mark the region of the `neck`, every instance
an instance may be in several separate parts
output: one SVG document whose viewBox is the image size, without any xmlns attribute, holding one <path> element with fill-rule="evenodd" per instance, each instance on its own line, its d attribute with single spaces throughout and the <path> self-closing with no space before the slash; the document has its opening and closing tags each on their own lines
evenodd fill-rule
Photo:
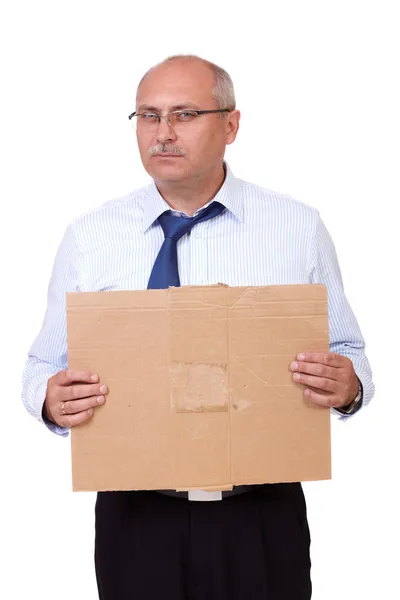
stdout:
<svg viewBox="0 0 400 600">
<path fill-rule="evenodd" d="M 191 216 L 198 210 L 204 206 L 212 200 L 222 186 L 225 178 L 225 169 L 221 164 L 210 176 L 209 172 L 206 176 L 199 176 L 194 179 L 177 182 L 171 181 L 155 181 L 158 191 L 171 208 Z"/>
</svg>

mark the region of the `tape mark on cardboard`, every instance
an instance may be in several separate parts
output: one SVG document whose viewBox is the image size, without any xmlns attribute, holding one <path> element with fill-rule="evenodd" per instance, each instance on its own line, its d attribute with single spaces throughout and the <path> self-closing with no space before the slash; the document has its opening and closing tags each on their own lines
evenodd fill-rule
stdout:
<svg viewBox="0 0 400 600">
<path fill-rule="evenodd" d="M 172 362 L 170 366 L 170 379 L 171 407 L 174 412 L 183 413 L 222 412 L 228 412 L 229 408 L 229 389 L 228 368 L 227 364 L 219 364 L 184 362 Z"/>
</svg>

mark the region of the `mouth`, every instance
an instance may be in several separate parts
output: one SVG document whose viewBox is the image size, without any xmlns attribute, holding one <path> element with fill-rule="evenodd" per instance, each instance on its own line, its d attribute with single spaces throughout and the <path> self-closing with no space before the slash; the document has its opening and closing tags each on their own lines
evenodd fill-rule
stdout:
<svg viewBox="0 0 400 600">
<path fill-rule="evenodd" d="M 172 158 L 183 158 L 183 155 L 175 153 L 157 153 L 152 156 L 158 157 L 162 157 L 161 158 L 165 157 Z"/>
</svg>

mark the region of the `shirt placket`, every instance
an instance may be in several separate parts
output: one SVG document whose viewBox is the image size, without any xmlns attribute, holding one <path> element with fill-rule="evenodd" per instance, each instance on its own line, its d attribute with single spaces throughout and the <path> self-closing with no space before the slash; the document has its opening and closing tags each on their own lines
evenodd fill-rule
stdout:
<svg viewBox="0 0 400 600">
<path fill-rule="evenodd" d="M 209 282 L 209 254 L 208 237 L 210 229 L 212 226 L 212 220 L 197 225 L 192 232 L 191 247 L 191 255 L 190 266 L 191 270 L 190 277 L 192 284 L 199 285 L 207 285 Z"/>
</svg>

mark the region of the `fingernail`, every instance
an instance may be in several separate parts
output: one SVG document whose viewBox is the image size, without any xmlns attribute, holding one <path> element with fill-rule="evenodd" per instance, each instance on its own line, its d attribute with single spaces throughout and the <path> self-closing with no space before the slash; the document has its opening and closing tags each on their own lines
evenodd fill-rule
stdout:
<svg viewBox="0 0 400 600">
<path fill-rule="evenodd" d="M 300 379 L 301 378 L 299 373 L 295 373 L 293 374 L 293 378 L 295 381 L 299 381 Z"/>
<path fill-rule="evenodd" d="M 309 389 L 305 389 L 304 394 L 305 396 L 309 396 L 310 395 L 310 391 Z"/>
<path fill-rule="evenodd" d="M 98 381 L 98 375 L 94 374 L 91 377 L 91 381 L 96 382 Z"/>
<path fill-rule="evenodd" d="M 89 414 L 87 415 L 92 415 L 93 414 L 93 410 L 91 407 L 90 409 L 88 409 L 87 413 Z"/>
<path fill-rule="evenodd" d="M 299 367 L 298 363 L 294 362 L 292 362 L 291 365 L 292 370 L 297 370 Z"/>
<path fill-rule="evenodd" d="M 305 360 L 305 355 L 301 353 L 302 354 L 298 354 L 297 357 L 297 359 L 301 361 Z"/>
<path fill-rule="evenodd" d="M 98 396 L 97 399 L 97 403 L 101 404 L 102 403 L 103 403 L 105 399 L 104 396 Z"/>
<path fill-rule="evenodd" d="M 104 383 L 100 388 L 100 392 L 105 393 L 107 392 L 107 387 Z"/>
</svg>

